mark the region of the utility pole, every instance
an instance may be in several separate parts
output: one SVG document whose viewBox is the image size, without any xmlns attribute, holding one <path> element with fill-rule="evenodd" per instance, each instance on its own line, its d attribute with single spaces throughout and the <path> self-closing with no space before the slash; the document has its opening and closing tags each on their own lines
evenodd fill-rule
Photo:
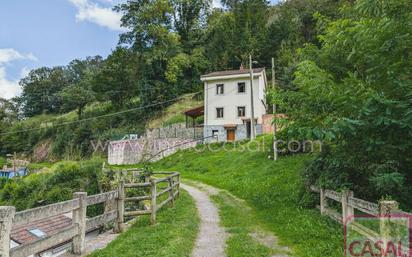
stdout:
<svg viewBox="0 0 412 257">
<path fill-rule="evenodd" d="M 251 140 L 254 140 L 255 138 L 255 129 L 254 112 L 254 104 L 253 87 L 253 72 L 252 57 L 253 56 L 249 55 L 250 77 L 251 95 L 251 124 L 250 122 L 251 130 Z"/>
<path fill-rule="evenodd" d="M 277 161 L 278 157 L 277 147 L 276 146 L 277 140 L 276 135 L 277 131 L 276 118 L 276 111 L 277 113 L 276 107 L 276 103 L 273 103 L 273 115 L 274 119 L 273 126 L 274 135 L 273 142 L 274 160 L 275 161 Z M 273 57 L 272 60 L 272 90 L 275 90 L 276 85 L 275 80 L 276 79 L 275 72 L 275 62 Z"/>
</svg>

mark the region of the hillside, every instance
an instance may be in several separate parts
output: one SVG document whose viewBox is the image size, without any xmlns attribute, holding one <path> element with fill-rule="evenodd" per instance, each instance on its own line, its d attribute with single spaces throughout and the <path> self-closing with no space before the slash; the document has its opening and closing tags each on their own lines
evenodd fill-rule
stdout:
<svg viewBox="0 0 412 257">
<path fill-rule="evenodd" d="M 203 100 L 198 95 L 192 98 L 190 94 L 182 97 L 180 100 L 166 108 L 156 117 L 148 121 L 147 126 L 149 128 L 155 128 L 162 127 L 177 123 L 185 122 L 185 117 L 183 113 L 186 110 L 203 105 Z"/>
<path fill-rule="evenodd" d="M 119 110 L 114 107 L 110 102 L 95 102 L 86 106 L 83 111 L 83 117 L 80 121 L 75 110 L 64 114 L 45 114 L 39 115 L 16 122 L 10 127 L 4 135 L 0 135 L 0 154 L 16 152 L 23 154 L 36 161 L 54 161 L 63 159 L 74 160 L 87 159 L 94 155 L 101 155 L 101 152 L 94 152 L 92 142 L 120 139 L 126 134 L 143 134 L 146 128 L 152 128 L 170 125 L 176 123 L 184 122 L 183 110 L 201 105 L 202 101 L 198 96 L 194 97 L 192 93 L 178 97 L 176 101 L 172 101 L 162 111 L 148 112 L 144 109 L 140 109 L 141 104 L 138 98 L 131 101 L 126 107 Z"/>
<path fill-rule="evenodd" d="M 220 144 L 214 144 L 210 150 L 203 150 L 199 153 L 200 149 L 181 151 L 153 165 L 154 170 L 170 170 L 182 172 L 184 179 L 196 180 L 228 191 L 238 197 L 245 200 L 255 210 L 257 218 L 256 223 L 262 223 L 264 227 L 273 232 L 279 237 L 282 243 L 291 247 L 295 256 L 307 257 L 342 256 L 342 237 L 341 228 L 333 222 L 321 216 L 311 203 L 311 199 L 304 194 L 303 181 L 301 170 L 304 166 L 305 162 L 314 159 L 309 155 L 298 155 L 281 158 L 278 162 L 268 159 L 270 137 L 262 137 L 258 140 L 261 151 L 241 151 L 242 147 L 235 151 L 232 144 L 225 145 L 226 150 L 222 149 Z M 306 204 L 309 208 L 303 208 Z"/>
</svg>

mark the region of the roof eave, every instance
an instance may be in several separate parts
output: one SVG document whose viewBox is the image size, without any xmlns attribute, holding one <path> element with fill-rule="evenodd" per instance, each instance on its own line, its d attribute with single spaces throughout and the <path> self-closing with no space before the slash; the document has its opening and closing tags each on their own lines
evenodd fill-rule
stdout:
<svg viewBox="0 0 412 257">
<path fill-rule="evenodd" d="M 201 81 L 205 81 L 222 80 L 233 79 L 242 78 L 246 78 L 250 77 L 250 75 L 249 73 L 245 73 L 243 74 L 228 75 L 218 76 L 201 76 Z M 254 77 L 258 77 L 262 75 L 263 75 L 263 71 L 259 72 L 255 72 L 253 73 Z"/>
</svg>

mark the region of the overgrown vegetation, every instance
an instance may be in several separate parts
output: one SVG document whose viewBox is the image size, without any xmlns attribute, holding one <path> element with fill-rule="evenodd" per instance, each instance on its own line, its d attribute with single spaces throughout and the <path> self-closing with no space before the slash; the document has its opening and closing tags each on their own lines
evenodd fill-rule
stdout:
<svg viewBox="0 0 412 257">
<path fill-rule="evenodd" d="M 71 199 L 74 192 L 86 192 L 90 195 L 96 194 L 101 192 L 104 185 L 101 184 L 102 178 L 102 162 L 95 160 L 90 161 L 78 162 L 67 161 L 58 163 L 54 165 L 49 169 L 40 173 L 31 174 L 24 177 L 18 177 L 7 180 L 1 180 L 0 193 L 0 205 L 5 206 L 15 206 L 18 211 L 50 204 Z M 92 211 L 94 213 L 97 209 Z"/>
<path fill-rule="evenodd" d="M 199 227 L 199 220 L 194 202 L 186 192 L 183 192 L 175 204 L 175 208 L 166 208 L 159 212 L 157 216 L 157 224 L 153 226 L 149 225 L 150 224 L 148 216 L 137 219 L 130 229 L 121 235 L 104 249 L 93 252 L 89 257 L 110 257 L 114 256 L 131 257 L 147 256 L 156 257 L 190 257 Z"/>
<path fill-rule="evenodd" d="M 5 158 L 1 157 L 0 158 L 0 169 L 4 167 L 3 166 L 7 164 L 7 160 Z"/>
<path fill-rule="evenodd" d="M 334 189 L 352 189 L 356 196 L 373 201 L 388 196 L 400 202 L 403 209 L 412 210 L 411 186 L 412 180 L 411 164 L 412 138 L 411 128 L 412 124 L 412 60 L 411 56 L 412 28 L 412 7 L 409 0 L 388 0 L 380 1 L 358 0 L 353 7 L 347 6 L 340 11 L 341 18 L 334 21 L 320 14 L 316 14 L 320 45 L 308 44 L 299 51 L 299 61 L 293 83 L 295 90 L 283 90 L 273 98 L 288 115 L 290 123 L 282 138 L 323 140 L 324 144 L 323 152 L 305 168 L 304 176 L 307 184 L 315 184 Z"/>
</svg>

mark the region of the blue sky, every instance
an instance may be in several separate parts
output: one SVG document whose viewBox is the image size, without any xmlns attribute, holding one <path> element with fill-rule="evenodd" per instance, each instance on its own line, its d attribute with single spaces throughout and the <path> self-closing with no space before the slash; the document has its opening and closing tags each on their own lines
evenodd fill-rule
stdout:
<svg viewBox="0 0 412 257">
<path fill-rule="evenodd" d="M 44 66 L 66 65 L 75 58 L 84 58 L 88 56 L 100 55 L 106 57 L 117 44 L 119 35 L 123 31 L 120 27 L 120 15 L 110 10 L 113 6 L 127 0 L 1 0 L 0 7 L 0 97 L 9 98 L 18 95 L 21 91 L 17 82 L 32 69 Z M 218 0 L 214 0 L 214 6 L 218 5 Z"/>
<path fill-rule="evenodd" d="M 18 80 L 31 69 L 43 66 L 65 65 L 73 59 L 96 55 L 107 56 L 117 43 L 120 30 L 120 16 L 111 11 L 112 6 L 124 0 L 2 0 L 0 4 L 0 97 L 9 98 L 19 93 Z"/>
</svg>

